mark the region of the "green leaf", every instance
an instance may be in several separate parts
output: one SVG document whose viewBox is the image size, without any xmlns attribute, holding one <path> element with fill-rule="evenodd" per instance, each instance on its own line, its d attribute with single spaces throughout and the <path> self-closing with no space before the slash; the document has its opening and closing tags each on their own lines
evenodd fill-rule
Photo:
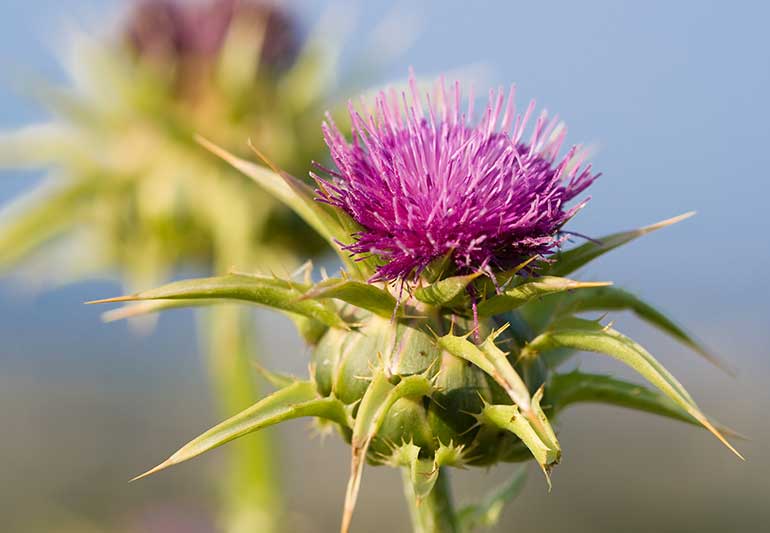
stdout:
<svg viewBox="0 0 770 533">
<path fill-rule="evenodd" d="M 391 462 L 394 466 L 403 466 L 409 468 L 409 478 L 417 505 L 430 494 L 438 478 L 439 468 L 432 459 L 419 459 L 420 447 L 412 443 L 408 443 L 400 446 L 394 452 Z"/>
<path fill-rule="evenodd" d="M 466 450 L 463 446 L 456 446 L 451 443 L 447 445 L 440 443 L 434 454 L 434 459 L 420 459 L 421 448 L 413 443 L 409 442 L 395 447 L 391 456 L 387 462 L 392 466 L 408 467 L 409 472 L 408 476 L 417 505 L 430 495 L 438 479 L 441 466 L 449 466 L 462 467 L 466 460 L 465 454 Z"/>
<path fill-rule="evenodd" d="M 494 346 L 494 338 L 506 328 L 502 328 L 494 333 L 480 347 L 469 341 L 467 337 L 456 336 L 451 333 L 438 338 L 438 345 L 454 356 L 465 360 L 476 366 L 494 379 L 523 411 L 529 410 L 531 402 L 528 388 L 522 379 L 508 361 L 505 353 Z"/>
<path fill-rule="evenodd" d="M 238 414 L 212 428 L 188 443 L 161 464 L 134 479 L 137 480 L 198 456 L 206 452 L 247 434 L 284 421 L 301 417 L 319 417 L 334 421 L 344 426 L 349 425 L 347 412 L 343 404 L 334 398 L 319 398 L 314 383 L 307 381 L 300 381 L 279 390 Z"/>
<path fill-rule="evenodd" d="M 518 468 L 512 477 L 507 481 L 495 488 L 478 503 L 466 506 L 459 511 L 458 518 L 463 532 L 468 533 L 480 527 L 492 528 L 498 523 L 505 505 L 517 497 L 523 488 L 526 481 L 526 467 L 522 466 Z"/>
<path fill-rule="evenodd" d="M 590 311 L 631 311 L 642 320 L 663 331 L 692 349 L 716 366 L 729 373 L 734 374 L 726 364 L 717 357 L 710 353 L 690 336 L 680 327 L 654 307 L 633 294 L 619 288 L 611 287 L 602 287 L 583 290 L 576 293 L 567 299 L 567 303 L 560 310 L 562 314 L 568 314 Z"/>
<path fill-rule="evenodd" d="M 107 323 L 154 314 L 174 309 L 184 309 L 194 307 L 205 307 L 215 305 L 221 305 L 223 301 L 215 299 L 198 299 L 194 300 L 159 300 L 141 301 L 137 303 L 131 303 L 102 313 L 101 317 L 102 321 Z"/>
<path fill-rule="evenodd" d="M 131 319 L 175 309 L 183 309 L 216 305 L 222 305 L 223 301 L 216 299 L 198 299 L 194 300 L 149 300 L 130 304 L 102 313 L 101 320 L 107 323 L 127 319 Z M 287 312 L 287 316 L 291 319 L 303 339 L 310 345 L 316 345 L 322 336 L 328 330 L 328 326 L 312 318 L 294 313 Z"/>
<path fill-rule="evenodd" d="M 303 299 L 318 299 L 331 298 L 338 299 L 371 312 L 388 319 L 393 318 L 397 303 L 396 299 L 386 291 L 372 284 L 348 279 L 332 278 L 323 281 L 315 285 L 302 296 Z"/>
<path fill-rule="evenodd" d="M 478 316 L 487 317 L 497 315 L 517 308 L 532 300 L 552 294 L 571 290 L 604 286 L 609 285 L 609 282 L 582 282 L 560 277 L 547 276 L 530 280 L 506 290 L 502 293 L 491 297 L 479 303 L 478 308 Z"/>
<path fill-rule="evenodd" d="M 498 405 L 486 404 L 477 418 L 480 424 L 484 426 L 493 426 L 510 432 L 516 435 L 530 451 L 545 475 L 550 488 L 550 477 L 549 473 L 552 466 L 560 460 L 560 452 L 548 447 L 539 436 L 528 419 L 520 414 L 519 409 L 516 405 Z"/>
<path fill-rule="evenodd" d="M 433 489 L 438 478 L 440 470 L 432 460 L 426 459 L 421 459 L 417 458 L 410 466 L 410 475 L 417 504 L 419 505 L 425 498 L 429 496 Z"/>
<path fill-rule="evenodd" d="M 281 175 L 261 165 L 258 165 L 240 158 L 208 140 L 199 136 L 197 140 L 199 144 L 231 165 L 236 169 L 252 179 L 270 194 L 293 210 L 307 223 L 328 240 L 332 238 L 331 229 L 325 225 L 319 212 L 303 198 L 286 182 Z M 312 195 L 312 191 L 303 193 Z"/>
<path fill-rule="evenodd" d="M 701 424 L 678 404 L 662 393 L 637 384 L 628 382 L 604 375 L 587 374 L 577 371 L 564 374 L 553 374 L 547 387 L 547 399 L 551 409 L 557 413 L 569 406 L 580 403 L 597 403 L 613 405 L 650 413 L 682 421 L 696 425 Z"/>
<path fill-rule="evenodd" d="M 425 303 L 436 306 L 444 306 L 451 303 L 466 293 L 466 287 L 482 274 L 480 272 L 467 275 L 450 277 L 436 282 L 416 290 L 414 296 L 419 300 Z"/>
<path fill-rule="evenodd" d="M 614 249 L 647 234 L 682 221 L 693 216 L 695 212 L 690 212 L 635 230 L 608 235 L 592 242 L 588 242 L 573 249 L 558 253 L 551 257 L 554 261 L 546 271 L 549 275 L 558 276 L 566 276 L 577 270 L 589 262 Z"/>
<path fill-rule="evenodd" d="M 371 385 L 361 402 L 356 418 L 353 434 L 352 444 L 359 447 L 374 437 L 381 426 L 385 416 L 395 402 L 399 399 L 405 397 L 417 397 L 430 396 L 432 392 L 432 386 L 429 379 L 424 375 L 413 375 L 402 378 L 397 385 L 392 385 L 383 372 L 378 372 L 374 377 Z"/>
<path fill-rule="evenodd" d="M 313 300 L 301 300 L 302 292 L 308 287 L 291 282 L 270 277 L 235 274 L 230 274 L 219 277 L 193 279 L 170 283 L 161 287 L 132 295 L 88 302 L 92 304 L 155 300 L 189 300 L 195 305 L 196 300 L 206 300 L 217 299 L 245 301 L 312 318 L 328 326 L 345 329 L 347 325 L 332 306 Z"/>
<path fill-rule="evenodd" d="M 556 461 L 559 462 L 561 455 L 561 449 L 554 431 L 546 415 L 540 405 L 544 391 L 544 386 L 541 386 L 532 397 L 532 411 L 534 416 L 529 417 L 531 424 L 536 431 L 543 442 L 552 450 L 556 452 Z"/>
<path fill-rule="evenodd" d="M 534 397 L 530 398 L 527 386 L 508 360 L 507 354 L 498 348 L 494 341 L 508 326 L 506 325 L 491 334 L 480 346 L 476 346 L 464 337 L 457 337 L 449 334 L 438 339 L 439 345 L 453 355 L 471 362 L 490 376 L 502 387 L 521 411 L 538 437 L 547 449 L 554 452 L 558 458 L 560 451 L 560 447 L 552 428 L 539 406 L 539 401 L 542 395 L 542 390 L 538 391 Z"/>
<path fill-rule="evenodd" d="M 423 375 L 414 375 L 403 378 L 397 385 L 391 384 L 388 377 L 383 371 L 378 371 L 373 375 L 372 380 L 362 399 L 356 416 L 351 443 L 352 451 L 350 476 L 347 487 L 341 531 L 348 532 L 358 494 L 366 455 L 369 445 L 383 423 L 386 415 L 392 406 L 398 399 L 409 396 L 429 396 L 432 392 L 431 382 Z"/>
<path fill-rule="evenodd" d="M 720 441 L 738 456 L 742 457 L 702 413 L 684 387 L 648 352 L 635 342 L 609 327 L 604 327 L 597 322 L 573 318 L 568 318 L 555 323 L 550 330 L 533 339 L 522 351 L 522 357 L 535 357 L 541 352 L 556 348 L 568 348 L 608 355 L 624 363 L 639 373 L 715 435 Z"/>
<path fill-rule="evenodd" d="M 353 243 L 353 235 L 362 229 L 348 214 L 337 208 L 317 201 L 313 189 L 303 182 L 286 173 L 273 171 L 265 167 L 250 162 L 240 158 L 202 137 L 198 136 L 197 141 L 205 148 L 251 178 L 268 192 L 291 209 L 322 236 L 336 252 L 351 272 L 358 273 L 364 278 L 368 278 L 374 273 L 375 265 L 374 257 L 354 261 L 339 246 Z"/>
</svg>

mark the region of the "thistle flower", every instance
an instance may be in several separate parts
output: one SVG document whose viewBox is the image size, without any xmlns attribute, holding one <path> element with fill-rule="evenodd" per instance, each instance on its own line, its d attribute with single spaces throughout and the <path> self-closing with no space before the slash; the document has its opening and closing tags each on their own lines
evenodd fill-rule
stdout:
<svg viewBox="0 0 770 533">
<path fill-rule="evenodd" d="M 604 403 L 654 413 L 704 427 L 737 454 L 680 383 L 647 350 L 609 325 L 577 316 L 586 312 L 630 311 L 713 361 L 713 357 L 671 320 L 639 297 L 604 282 L 578 281 L 564 277 L 606 253 L 641 236 L 691 216 L 686 214 L 637 230 L 613 234 L 552 255 L 529 276 L 516 276 L 516 268 L 505 270 L 519 256 L 551 252 L 558 243 L 558 230 L 574 211 L 563 206 L 595 179 L 588 167 L 578 171 L 574 151 L 555 164 L 562 132 L 552 139 L 544 119 L 538 122 L 529 144 L 521 141 L 524 118 L 516 120 L 512 134 L 494 133 L 503 100 L 496 96 L 479 126 L 472 128 L 459 112 L 459 89 L 454 89 L 454 104 L 444 103 L 425 118 L 415 98 L 401 123 L 395 106 L 380 96 L 377 114 L 365 120 L 353 113 L 356 141 L 350 146 L 331 125 L 324 129 L 337 166 L 331 182 L 318 179 L 322 202 L 310 187 L 286 173 L 273 172 L 240 159 L 208 142 L 203 145 L 258 181 L 311 225 L 335 248 L 345 268 L 340 275 L 313 283 L 310 266 L 291 280 L 249 273 L 182 281 L 137 294 L 101 302 L 168 300 L 178 306 L 212 304 L 219 300 L 238 300 L 263 305 L 289 315 L 313 351 L 309 377 L 305 379 L 262 371 L 279 390 L 194 439 L 140 478 L 180 463 L 241 436 L 293 418 L 314 417 L 323 428 L 335 428 L 351 448 L 351 465 L 341 530 L 349 531 L 365 463 L 402 468 L 415 531 L 433 533 L 467 531 L 498 510 L 518 485 L 521 477 L 477 504 L 455 513 L 448 488 L 448 468 L 535 460 L 550 484 L 550 472 L 561 459 L 561 447 L 553 423 L 569 405 L 581 402 Z M 606 355 L 634 369 L 653 386 L 647 387 L 602 375 L 560 371 L 560 366 L 578 351 Z M 387 280 L 415 276 L 432 260 L 450 255 L 459 274 L 419 277 L 399 302 Z M 348 251 L 378 255 L 352 259 Z M 506 128 L 514 118 L 512 110 L 503 115 Z"/>
<path fill-rule="evenodd" d="M 376 281 L 418 276 L 433 261 L 449 254 L 460 273 L 504 271 L 532 256 L 549 254 L 563 241 L 558 232 L 584 203 L 568 209 L 567 204 L 587 188 L 598 175 L 592 175 L 590 165 L 581 168 L 578 147 L 573 147 L 564 157 L 557 159 L 567 131 L 543 112 L 527 140 L 523 134 L 536 105 L 532 102 L 522 116 L 515 111 L 513 86 L 506 102 L 503 89 L 491 91 L 480 121 L 474 124 L 472 95 L 466 112 L 461 109 L 461 87 L 456 82 L 448 92 L 442 78 L 435 104 L 428 94 L 426 115 L 413 74 L 410 78 L 411 103 L 403 93 L 378 94 L 373 112 L 363 116 L 350 106 L 354 142 L 348 142 L 330 117 L 322 129 L 336 169 L 326 171 L 332 179 L 318 179 L 323 200 L 346 211 L 363 228 L 346 249 L 355 254 L 373 254 L 385 262 L 377 269 Z"/>
</svg>

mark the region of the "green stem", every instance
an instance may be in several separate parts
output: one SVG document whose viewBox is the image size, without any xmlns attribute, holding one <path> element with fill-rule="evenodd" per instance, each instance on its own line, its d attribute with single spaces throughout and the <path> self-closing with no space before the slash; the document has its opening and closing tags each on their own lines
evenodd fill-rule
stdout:
<svg viewBox="0 0 770 533">
<path fill-rule="evenodd" d="M 449 473 L 445 468 L 441 468 L 435 485 L 429 496 L 418 502 L 415 495 L 409 469 L 402 469 L 404 491 L 410 512 L 414 533 L 459 533 L 460 529 L 457 522 L 457 518 L 452 500 L 449 477 Z"/>
<path fill-rule="evenodd" d="M 281 509 L 279 485 L 276 476 L 273 449 L 267 432 L 258 432 L 244 439 L 239 439 L 228 446 L 227 473 L 224 477 L 222 529 L 227 533 L 274 533 L 279 530 L 277 522 Z M 217 305 L 208 310 L 206 326 L 204 333 L 207 346 L 209 373 L 213 394 L 222 418 L 231 416 L 256 402 L 259 398 L 259 391 L 253 379 L 251 364 L 255 354 L 248 313 L 243 307 L 232 305 Z"/>
</svg>

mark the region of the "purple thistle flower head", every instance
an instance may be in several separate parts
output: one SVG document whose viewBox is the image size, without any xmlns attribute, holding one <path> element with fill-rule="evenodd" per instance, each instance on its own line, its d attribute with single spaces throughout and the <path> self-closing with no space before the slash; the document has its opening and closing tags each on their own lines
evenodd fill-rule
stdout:
<svg viewBox="0 0 770 533">
<path fill-rule="evenodd" d="M 449 254 L 458 272 L 487 272 L 508 269 L 533 256 L 550 254 L 562 241 L 561 228 L 587 201 L 570 208 L 566 205 L 597 179 L 589 164 L 583 168 L 578 146 L 558 158 L 566 131 L 556 119 L 550 120 L 543 111 L 526 140 L 523 133 L 535 107 L 532 101 L 522 115 L 515 112 L 513 85 L 506 100 L 504 90 L 490 91 L 489 102 L 474 125 L 472 93 L 466 110 L 461 109 L 461 87 L 457 81 L 448 91 L 442 78 L 432 99 L 429 93 L 424 107 L 413 74 L 409 77 L 411 98 L 392 89 L 377 96 L 374 111 L 362 115 L 350 105 L 353 140 L 349 143 L 329 116 L 322 129 L 336 169 L 319 168 L 330 177 L 313 176 L 319 184 L 319 199 L 342 209 L 362 226 L 353 243 L 345 248 L 353 254 L 376 255 L 382 262 L 372 282 L 416 278 L 432 261 Z"/>
</svg>

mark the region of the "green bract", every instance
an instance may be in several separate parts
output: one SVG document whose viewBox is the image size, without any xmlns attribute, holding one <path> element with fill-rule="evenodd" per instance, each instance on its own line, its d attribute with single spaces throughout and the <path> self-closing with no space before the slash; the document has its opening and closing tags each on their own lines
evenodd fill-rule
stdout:
<svg viewBox="0 0 770 533">
<path fill-rule="evenodd" d="M 512 272 L 498 276 L 499 290 L 489 279 L 476 274 L 442 278 L 439 264 L 414 285 L 393 287 L 366 283 L 376 265 L 365 261 L 353 263 L 340 251 L 349 268 L 338 277 L 315 283 L 258 276 L 230 276 L 182 282 L 117 300 L 173 300 L 176 305 L 208 303 L 234 298 L 277 309 L 293 317 L 314 349 L 310 375 L 305 379 L 267 374 L 279 390 L 193 440 L 148 474 L 191 458 L 245 434 L 293 418 L 311 416 L 331 423 L 352 447 L 351 472 L 344 511 L 343 532 L 349 527 L 365 462 L 403 467 L 408 490 L 418 504 L 412 512 L 417 531 L 459 531 L 493 523 L 505 499 L 516 493 L 522 481 L 519 476 L 478 504 L 456 513 L 441 507 L 446 490 L 445 468 L 534 460 L 547 477 L 562 455 L 553 423 L 568 406 L 580 402 L 599 402 L 627 407 L 702 425 L 738 454 L 704 415 L 684 388 L 648 351 L 610 326 L 573 316 L 584 311 L 628 310 L 705 355 L 705 350 L 665 316 L 640 299 L 605 282 L 581 282 L 566 277 L 592 259 L 643 234 L 681 220 L 685 215 L 633 232 L 614 235 L 558 254 L 554 262 L 541 267 L 542 277 L 521 277 Z M 329 240 L 346 241 L 356 226 L 342 211 L 314 202 L 311 191 L 291 180 L 218 151 L 287 204 Z M 557 367 L 578 350 L 607 355 L 634 369 L 653 386 L 649 388 L 608 377 L 575 372 L 560 373 Z M 478 323 L 474 319 L 467 293 L 470 287 L 478 299 Z"/>
</svg>

